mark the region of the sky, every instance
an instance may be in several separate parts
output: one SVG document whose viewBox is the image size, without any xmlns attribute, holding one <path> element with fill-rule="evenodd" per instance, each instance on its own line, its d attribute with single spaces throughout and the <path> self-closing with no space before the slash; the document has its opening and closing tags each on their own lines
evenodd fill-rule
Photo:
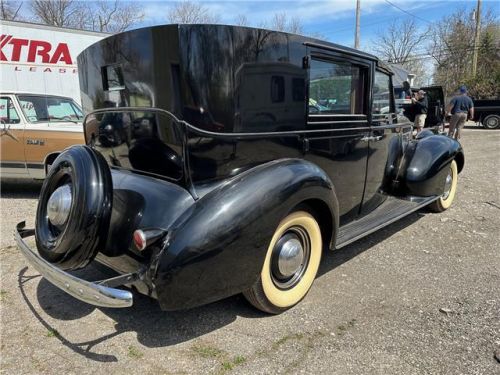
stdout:
<svg viewBox="0 0 500 375">
<path fill-rule="evenodd" d="M 284 12 L 290 17 L 298 17 L 303 24 L 305 33 L 310 34 L 319 33 L 331 42 L 349 46 L 353 46 L 354 42 L 355 16 L 356 0 L 317 0 L 283 1 L 279 0 L 269 1 L 228 1 L 206 0 L 201 3 L 214 13 L 218 14 L 223 24 L 235 24 L 237 15 L 245 15 L 251 26 L 256 26 L 271 19 L 274 14 Z M 444 0 L 421 0 L 417 1 L 399 0 L 361 0 L 360 42 L 362 50 L 369 50 L 371 40 L 393 20 L 405 20 L 414 18 L 417 23 L 423 27 L 440 20 L 457 9 L 462 8 L 472 11 L 477 6 L 477 0 L 456 1 Z M 176 3 L 172 1 L 146 1 L 141 1 L 145 14 L 145 19 L 139 26 L 148 26 L 166 23 L 166 17 L 169 7 Z M 490 10 L 500 19 L 500 1 L 483 0 L 482 4 L 483 10 Z"/>
</svg>

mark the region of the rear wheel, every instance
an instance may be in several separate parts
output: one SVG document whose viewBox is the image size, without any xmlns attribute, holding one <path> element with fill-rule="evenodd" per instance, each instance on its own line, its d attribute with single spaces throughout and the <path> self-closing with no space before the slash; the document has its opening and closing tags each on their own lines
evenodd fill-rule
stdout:
<svg viewBox="0 0 500 375">
<path fill-rule="evenodd" d="M 306 211 L 296 211 L 285 217 L 278 226 L 271 240 L 260 276 L 256 283 L 248 290 L 244 294 L 247 300 L 257 308 L 265 312 L 276 314 L 284 311 L 295 305 L 303 299 L 312 285 L 319 267 L 322 251 L 322 241 L 320 228 L 314 217 Z"/>
<path fill-rule="evenodd" d="M 490 129 L 496 129 L 500 128 L 500 116 L 493 114 L 491 115 L 489 115 L 483 119 L 482 123 L 485 128 Z"/>
<path fill-rule="evenodd" d="M 106 238 L 111 213 L 112 193 L 112 185 L 110 171 L 102 156 L 86 146 L 74 146 L 63 152 L 54 160 L 42 187 L 37 209 L 35 233 L 36 244 L 40 255 L 46 260 L 64 269 L 74 269 L 84 267 L 95 257 L 98 248 Z"/>
<path fill-rule="evenodd" d="M 448 173 L 445 181 L 444 192 L 442 196 L 428 206 L 431 211 L 436 212 L 442 212 L 450 207 L 454 199 L 456 193 L 458 180 L 458 173 L 457 164 L 455 160 L 453 160 L 450 165 Z"/>
</svg>

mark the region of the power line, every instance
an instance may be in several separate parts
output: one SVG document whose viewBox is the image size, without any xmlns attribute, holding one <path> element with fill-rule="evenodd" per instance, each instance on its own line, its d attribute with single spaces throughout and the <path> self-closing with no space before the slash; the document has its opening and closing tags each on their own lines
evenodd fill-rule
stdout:
<svg viewBox="0 0 500 375">
<path fill-rule="evenodd" d="M 383 0 L 387 3 L 397 9 L 406 14 L 423 21 L 427 23 L 432 24 L 432 22 L 415 15 L 405 10 L 394 4 L 388 0 Z"/>
</svg>

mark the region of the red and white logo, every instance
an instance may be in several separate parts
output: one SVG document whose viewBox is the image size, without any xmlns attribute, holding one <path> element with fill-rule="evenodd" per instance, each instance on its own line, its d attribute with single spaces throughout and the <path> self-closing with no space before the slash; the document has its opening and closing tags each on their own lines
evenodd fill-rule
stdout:
<svg viewBox="0 0 500 375">
<path fill-rule="evenodd" d="M 67 43 L 58 43 L 54 49 L 52 44 L 46 41 L 15 38 L 11 35 L 2 34 L 0 37 L 0 61 L 13 62 L 38 63 L 49 64 L 61 64 L 72 65 L 73 62 Z"/>
</svg>

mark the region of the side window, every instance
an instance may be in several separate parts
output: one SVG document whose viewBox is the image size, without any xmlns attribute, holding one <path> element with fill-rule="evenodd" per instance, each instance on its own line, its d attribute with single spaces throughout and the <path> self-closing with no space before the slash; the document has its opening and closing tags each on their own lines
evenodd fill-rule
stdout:
<svg viewBox="0 0 500 375">
<path fill-rule="evenodd" d="M 364 114 L 364 89 L 363 68 L 344 62 L 332 62 L 312 59 L 311 61 L 309 87 L 309 114 Z"/>
<path fill-rule="evenodd" d="M 0 119 L 1 123 L 6 124 L 16 124 L 20 123 L 20 119 L 11 99 L 7 97 L 1 97 L 0 100 Z"/>
<path fill-rule="evenodd" d="M 372 114 L 384 114 L 394 112 L 391 110 L 392 94 L 390 76 L 382 72 L 376 71 L 375 75 L 373 93 Z"/>
<path fill-rule="evenodd" d="M 31 122 L 35 122 L 40 120 L 35 109 L 35 106 L 33 102 L 27 99 L 25 99 L 19 98 L 19 102 L 27 120 Z"/>
</svg>

